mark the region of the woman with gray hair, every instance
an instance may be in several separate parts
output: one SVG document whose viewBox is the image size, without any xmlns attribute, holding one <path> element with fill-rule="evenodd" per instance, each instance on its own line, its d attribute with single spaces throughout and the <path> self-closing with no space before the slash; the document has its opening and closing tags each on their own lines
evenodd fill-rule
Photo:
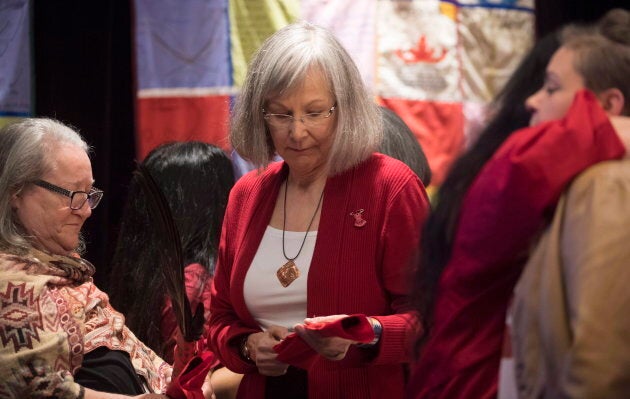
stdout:
<svg viewBox="0 0 630 399">
<path fill-rule="evenodd" d="M 6 126 L 0 130 L 0 398 L 117 398 L 128 395 L 145 398 L 167 398 L 159 393 L 166 390 L 172 368 L 137 339 L 124 324 L 124 316 L 111 307 L 107 296 L 93 284 L 94 266 L 79 257 L 81 248 L 80 231 L 83 224 L 100 202 L 104 192 L 94 187 L 87 145 L 76 132 L 58 121 L 32 118 Z"/>
<path fill-rule="evenodd" d="M 234 109 L 230 139 L 235 150 L 260 168 L 242 177 L 232 190 L 225 215 L 211 302 L 210 339 L 213 349 L 227 367 L 244 375 L 239 391 L 239 398 L 292 398 L 403 397 L 406 368 L 417 331 L 417 317 L 407 302 L 409 265 L 419 238 L 419 229 L 429 208 L 426 194 L 420 180 L 404 163 L 375 152 L 382 137 L 382 115 L 368 94 L 358 70 L 350 56 L 329 31 L 302 21 L 284 28 L 266 40 L 253 58 L 239 99 Z M 367 342 L 343 334 L 334 327 L 345 326 L 352 320 L 366 323 L 370 334 Z M 302 355 L 283 352 L 288 342 L 302 343 Z M 276 153 L 284 162 L 269 163 Z"/>
</svg>

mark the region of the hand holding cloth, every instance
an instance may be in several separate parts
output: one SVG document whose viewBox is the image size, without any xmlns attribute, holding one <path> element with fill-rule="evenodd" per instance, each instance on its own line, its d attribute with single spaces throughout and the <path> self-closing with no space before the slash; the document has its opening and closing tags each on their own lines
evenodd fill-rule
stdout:
<svg viewBox="0 0 630 399">
<path fill-rule="evenodd" d="M 363 314 L 354 314 L 329 322 L 322 322 L 305 324 L 305 328 L 309 330 L 316 331 L 323 336 L 328 337 L 338 337 L 354 341 L 358 343 L 369 343 L 373 341 L 374 337 L 374 332 L 371 324 L 367 316 Z M 318 359 L 320 355 L 310 346 L 296 333 L 292 333 L 273 348 L 278 354 L 277 360 L 307 370 L 311 368 Z"/>
</svg>

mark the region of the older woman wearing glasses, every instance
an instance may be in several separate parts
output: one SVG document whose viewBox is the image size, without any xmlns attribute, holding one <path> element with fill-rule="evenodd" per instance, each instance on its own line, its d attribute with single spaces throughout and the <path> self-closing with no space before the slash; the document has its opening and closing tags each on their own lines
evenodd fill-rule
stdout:
<svg viewBox="0 0 630 399">
<path fill-rule="evenodd" d="M 107 295 L 96 288 L 92 281 L 94 266 L 79 257 L 83 244 L 80 238 L 81 227 L 103 196 L 103 192 L 95 188 L 88 153 L 88 146 L 76 132 L 59 122 L 48 119 L 27 119 L 0 129 L 0 398 L 118 398 L 126 394 L 145 398 L 166 396 L 157 394 L 165 389 L 172 368 L 144 345 L 124 326 L 124 316 L 110 307 Z"/>
<path fill-rule="evenodd" d="M 211 305 L 210 336 L 212 347 L 227 367 L 245 375 L 239 388 L 239 398 L 363 398 L 402 397 L 411 344 L 417 333 L 417 318 L 407 299 L 409 264 L 419 237 L 419 229 L 428 209 L 427 195 L 418 177 L 403 163 L 375 152 L 382 135 L 381 113 L 367 92 L 354 62 L 333 35 L 324 29 L 304 22 L 287 26 L 268 38 L 253 57 L 243 89 L 234 111 L 230 138 L 235 150 L 260 168 L 240 178 L 231 192 L 224 221 Z M 310 327 L 315 323 L 335 322 L 349 314 L 364 314 L 374 330 L 374 340 L 362 343 L 333 334 L 325 335 Z M 315 359 L 307 366 L 293 367 L 279 359 L 277 346 L 294 331 Z M 269 163 L 275 154 L 282 156 L 283 162 Z"/>
</svg>

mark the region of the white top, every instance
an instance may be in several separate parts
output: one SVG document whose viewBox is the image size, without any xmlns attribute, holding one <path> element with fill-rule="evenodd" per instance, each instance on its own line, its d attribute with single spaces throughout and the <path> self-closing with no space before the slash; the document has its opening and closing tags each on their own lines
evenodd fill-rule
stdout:
<svg viewBox="0 0 630 399">
<path fill-rule="evenodd" d="M 307 295 L 307 278 L 313 254 L 317 236 L 317 231 L 308 232 L 304 246 L 298 257 L 294 261 L 301 275 L 287 287 L 283 287 L 276 275 L 277 270 L 287 262 L 282 250 L 282 231 L 268 225 L 244 281 L 244 297 L 246 305 L 254 318 L 264 330 L 273 324 L 290 328 L 298 323 L 302 323 L 306 317 Z M 285 231 L 285 248 L 286 254 L 290 259 L 297 254 L 304 238 L 305 232 L 299 232 Z"/>
<path fill-rule="evenodd" d="M 513 322 L 511 312 L 512 305 L 510 305 L 507 312 L 504 339 L 504 344 L 502 356 L 500 364 L 497 399 L 519 399 L 516 376 L 515 361 L 512 351 L 512 345 L 511 340 L 512 336 L 511 331 L 513 327 Z"/>
</svg>

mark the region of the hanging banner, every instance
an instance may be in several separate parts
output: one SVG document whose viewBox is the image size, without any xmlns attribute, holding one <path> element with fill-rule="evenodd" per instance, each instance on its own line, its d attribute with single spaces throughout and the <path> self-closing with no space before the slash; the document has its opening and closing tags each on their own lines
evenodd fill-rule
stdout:
<svg viewBox="0 0 630 399">
<path fill-rule="evenodd" d="M 14 120 L 31 115 L 31 47 L 29 33 L 30 21 L 28 0 L 3 0 L 0 4 L 0 127 Z"/>
<path fill-rule="evenodd" d="M 177 0 L 135 0 L 135 31 L 137 76 L 136 80 L 138 85 L 136 114 L 137 128 L 137 155 L 140 160 L 154 147 L 164 142 L 196 140 L 205 141 L 226 148 L 230 97 L 233 93 L 232 89 L 229 35 L 228 0 L 188 0 L 184 2 Z"/>
<path fill-rule="evenodd" d="M 301 18 L 318 25 L 325 27 L 333 32 L 355 61 L 367 85 L 373 90 L 376 78 L 375 74 L 376 70 L 376 24 L 377 0 L 361 0 L 360 7 L 355 0 L 337 0 L 333 1 L 311 0 L 303 0 L 301 7 Z"/>
<path fill-rule="evenodd" d="M 138 151 L 141 158 L 158 143 L 171 140 L 205 140 L 229 149 L 227 140 L 230 103 L 240 90 L 252 55 L 265 39 L 282 27 L 298 20 L 305 20 L 326 27 L 335 34 L 354 59 L 366 83 L 379 103 L 392 109 L 403 118 L 417 137 L 427 156 L 434 175 L 433 184 L 440 185 L 454 159 L 472 142 L 485 122 L 486 105 L 497 93 L 533 42 L 533 0 L 291 0 L 165 0 L 158 2 L 150 0 L 135 0 L 138 97 Z"/>
<path fill-rule="evenodd" d="M 248 64 L 252 56 L 266 38 L 282 27 L 295 21 L 299 12 L 299 1 L 293 0 L 262 1 L 257 0 L 230 0 L 230 33 L 233 74 L 233 80 L 236 87 L 241 87 L 246 74 Z"/>
</svg>

